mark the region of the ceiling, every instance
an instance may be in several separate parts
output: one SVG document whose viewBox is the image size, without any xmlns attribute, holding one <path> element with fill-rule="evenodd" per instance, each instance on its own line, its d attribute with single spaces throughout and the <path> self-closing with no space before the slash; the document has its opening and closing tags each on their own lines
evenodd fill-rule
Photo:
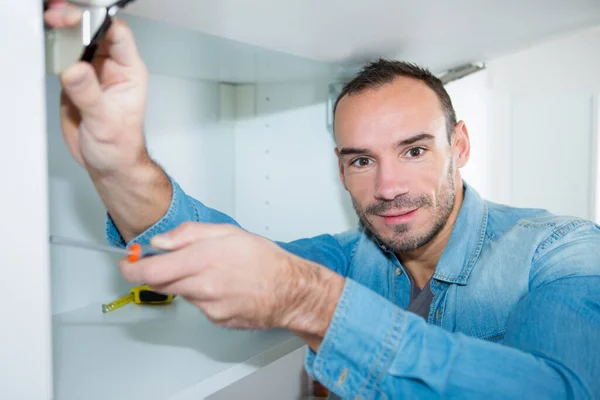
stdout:
<svg viewBox="0 0 600 400">
<path fill-rule="evenodd" d="M 299 0 L 293 1 L 265 0 L 140 0 L 128 6 L 125 12 L 218 36 L 314 60 L 352 66 L 377 56 L 387 56 L 421 63 L 435 71 L 455 67 L 465 62 L 484 61 L 577 30 L 600 25 L 600 0 L 363 0 Z"/>
</svg>

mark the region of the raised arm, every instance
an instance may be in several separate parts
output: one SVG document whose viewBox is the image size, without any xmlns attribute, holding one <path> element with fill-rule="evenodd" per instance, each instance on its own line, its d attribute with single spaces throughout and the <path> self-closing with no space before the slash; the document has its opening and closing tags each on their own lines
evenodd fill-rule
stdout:
<svg viewBox="0 0 600 400">
<path fill-rule="evenodd" d="M 60 113 L 62 132 L 68 148 L 75 160 L 87 170 L 107 210 L 125 241 L 129 241 L 155 223 L 167 212 L 172 195 L 172 188 L 169 178 L 149 157 L 145 144 L 143 128 L 148 82 L 146 67 L 137 50 L 132 31 L 123 23 L 117 20 L 108 32 L 92 65 L 82 62 L 74 64 L 61 74 L 62 91 Z M 62 28 L 79 24 L 81 20 L 81 10 L 63 0 L 52 0 L 45 14 L 45 21 L 53 27 Z"/>
</svg>

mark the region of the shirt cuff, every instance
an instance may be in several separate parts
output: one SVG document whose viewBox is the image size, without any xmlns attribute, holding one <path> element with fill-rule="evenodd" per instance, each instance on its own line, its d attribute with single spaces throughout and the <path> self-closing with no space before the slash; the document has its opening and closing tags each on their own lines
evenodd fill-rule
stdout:
<svg viewBox="0 0 600 400">
<path fill-rule="evenodd" d="M 350 279 L 346 279 L 346 283 L 329 328 L 317 354 L 309 348 L 306 359 L 306 369 L 309 374 L 341 397 L 350 397 L 371 398 L 378 389 L 378 381 L 386 376 L 389 366 L 394 359 L 399 345 L 406 313 L 378 294 Z"/>
<path fill-rule="evenodd" d="M 169 176 L 172 187 L 172 197 L 169 208 L 164 216 L 153 225 L 132 240 L 131 243 L 148 244 L 154 236 L 174 229 L 182 223 L 188 221 L 198 221 L 198 213 L 197 209 L 174 179 Z M 128 245 L 121 235 L 108 212 L 106 218 L 105 235 L 108 243 L 115 246 L 124 247 Z"/>
</svg>

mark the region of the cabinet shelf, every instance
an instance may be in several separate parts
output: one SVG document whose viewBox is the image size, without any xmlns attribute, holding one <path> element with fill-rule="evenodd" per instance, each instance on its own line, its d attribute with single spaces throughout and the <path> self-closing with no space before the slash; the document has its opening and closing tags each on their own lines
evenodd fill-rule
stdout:
<svg viewBox="0 0 600 400">
<path fill-rule="evenodd" d="M 130 400 L 139 399 L 200 399 L 218 391 L 302 346 L 302 341 L 286 330 L 254 331 L 228 330 L 212 324 L 198 309 L 181 299 L 176 299 L 172 304 L 159 306 L 140 306 L 131 304 L 107 314 L 103 314 L 98 304 L 54 316 L 54 353 L 55 398 L 62 400 L 79 399 L 107 399 L 126 398 Z"/>
</svg>

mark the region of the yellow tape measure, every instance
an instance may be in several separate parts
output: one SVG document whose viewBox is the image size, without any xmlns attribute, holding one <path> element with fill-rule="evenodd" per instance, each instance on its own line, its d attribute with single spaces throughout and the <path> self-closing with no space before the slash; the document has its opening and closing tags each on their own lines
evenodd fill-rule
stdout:
<svg viewBox="0 0 600 400">
<path fill-rule="evenodd" d="M 143 285 L 132 288 L 129 294 L 118 299 L 110 303 L 102 305 L 102 312 L 107 313 L 112 311 L 125 305 L 133 302 L 135 304 L 149 304 L 153 305 L 168 304 L 173 300 L 175 296 L 156 292 L 151 290 L 147 285 Z"/>
</svg>

